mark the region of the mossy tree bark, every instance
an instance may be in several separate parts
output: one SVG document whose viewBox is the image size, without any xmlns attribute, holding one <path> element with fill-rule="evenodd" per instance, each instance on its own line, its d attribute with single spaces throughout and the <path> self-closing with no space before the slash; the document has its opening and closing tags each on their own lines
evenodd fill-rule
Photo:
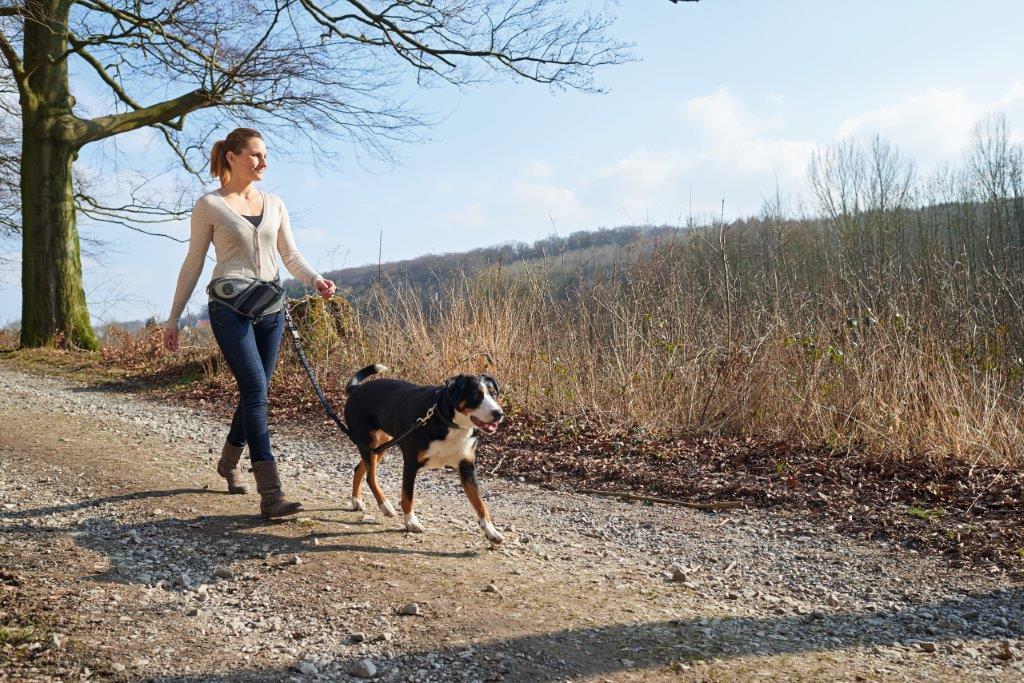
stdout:
<svg viewBox="0 0 1024 683">
<path fill-rule="evenodd" d="M 41 21 L 25 21 L 24 60 L 28 93 L 23 92 L 21 98 L 23 125 L 21 170 L 22 226 L 22 284 L 23 292 L 21 344 L 28 347 L 53 346 L 56 342 L 94 350 L 98 342 L 90 322 L 84 291 L 72 183 L 72 164 L 77 155 L 76 132 L 80 127 L 71 110 L 73 100 L 70 95 L 67 62 L 63 57 L 67 47 L 67 17 L 70 4 L 67 0 L 36 4 Z"/>
<path fill-rule="evenodd" d="M 50 126 L 43 121 L 41 134 L 26 128 L 22 156 L 21 183 L 23 210 L 22 286 L 23 290 L 21 344 L 26 347 L 51 346 L 59 342 L 86 349 L 96 349 L 97 341 L 91 325 L 85 298 L 71 178 L 72 163 L 76 155 L 75 150 L 64 141 L 49 136 L 45 131 Z"/>
</svg>

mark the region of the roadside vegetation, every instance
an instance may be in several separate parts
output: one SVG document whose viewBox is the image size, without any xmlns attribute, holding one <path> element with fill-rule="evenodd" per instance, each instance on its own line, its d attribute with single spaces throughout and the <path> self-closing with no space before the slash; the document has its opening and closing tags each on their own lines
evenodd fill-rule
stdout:
<svg viewBox="0 0 1024 683">
<path fill-rule="evenodd" d="M 963 160 L 926 178 L 917 177 L 912 160 L 882 139 L 843 142 L 815 154 L 808 170 L 814 208 L 797 208 L 780 192 L 766 201 L 760 216 L 730 223 L 692 220 L 686 227 L 636 231 L 625 245 L 610 240 L 512 260 L 506 250 L 457 272 L 443 258 L 433 276 L 418 268 L 382 276 L 350 297 L 328 306 L 307 299 L 296 308 L 320 381 L 339 405 L 348 375 L 369 362 L 381 362 L 412 382 L 437 383 L 458 372 L 489 370 L 502 381 L 511 419 L 487 455 L 491 470 L 559 485 L 791 505 L 814 510 L 855 533 L 896 540 L 910 548 L 933 546 L 953 555 L 1019 566 L 1024 558 L 1021 400 L 1024 375 L 1024 152 L 1010 140 L 1002 118 L 981 120 Z M 132 334 L 108 329 L 103 350 L 90 356 L 90 365 L 128 381 L 229 410 L 234 386 L 207 332 L 191 329 L 178 356 L 162 353 L 157 327 Z M 300 366 L 286 347 L 272 393 L 272 418 L 307 421 L 330 434 Z M 83 354 L 45 352 L 47 362 L 81 363 Z"/>
</svg>

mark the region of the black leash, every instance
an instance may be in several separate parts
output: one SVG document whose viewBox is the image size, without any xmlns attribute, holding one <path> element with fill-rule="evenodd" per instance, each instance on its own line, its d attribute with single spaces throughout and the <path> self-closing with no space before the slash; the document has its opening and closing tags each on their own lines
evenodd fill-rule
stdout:
<svg viewBox="0 0 1024 683">
<path fill-rule="evenodd" d="M 351 432 L 334 410 L 319 384 L 302 346 L 299 332 L 291 316 L 287 301 L 284 306 L 286 329 L 290 332 L 293 346 L 296 353 L 326 414 L 335 422 L 339 429 L 343 433 L 358 446 Z M 373 453 L 379 453 L 399 443 L 415 431 L 426 425 L 435 414 L 449 427 L 460 428 L 455 423 L 436 412 L 444 392 L 440 392 L 437 400 L 427 411 L 424 415 L 416 419 L 411 426 L 400 435 L 381 445 L 371 449 Z"/>
<path fill-rule="evenodd" d="M 325 412 L 336 424 L 341 432 L 355 443 L 355 440 L 351 432 L 336 413 L 320 386 L 311 367 L 307 357 L 301 344 L 300 334 L 291 316 L 287 301 L 284 306 L 286 329 L 290 332 L 294 350 L 300 361 Z"/>
</svg>

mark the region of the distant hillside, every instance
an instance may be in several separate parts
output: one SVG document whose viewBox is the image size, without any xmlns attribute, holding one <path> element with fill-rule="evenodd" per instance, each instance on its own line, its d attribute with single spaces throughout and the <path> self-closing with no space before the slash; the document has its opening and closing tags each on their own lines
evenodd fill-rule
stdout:
<svg viewBox="0 0 1024 683">
<path fill-rule="evenodd" d="M 571 269 L 599 267 L 613 258 L 616 251 L 635 242 L 638 237 L 672 233 L 680 229 L 671 226 L 648 227 L 623 226 L 614 228 L 575 232 L 565 237 L 553 236 L 532 243 L 514 242 L 457 253 L 429 254 L 412 259 L 340 269 L 323 273 L 325 277 L 334 281 L 340 290 L 346 291 L 354 298 L 359 299 L 381 278 L 400 278 L 408 283 L 432 290 L 437 284 L 456 274 L 472 274 L 486 268 L 499 265 L 513 270 L 542 262 L 562 264 Z M 302 285 L 292 278 L 284 286 L 293 294 L 302 291 Z"/>
</svg>

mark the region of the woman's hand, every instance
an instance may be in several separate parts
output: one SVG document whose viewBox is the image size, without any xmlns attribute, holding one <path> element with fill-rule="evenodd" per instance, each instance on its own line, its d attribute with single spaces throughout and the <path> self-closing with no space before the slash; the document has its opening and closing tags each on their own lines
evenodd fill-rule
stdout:
<svg viewBox="0 0 1024 683">
<path fill-rule="evenodd" d="M 333 297 L 336 291 L 335 282 L 321 278 L 319 278 L 314 282 L 314 286 L 318 293 L 324 300 L 328 300 Z"/>
<path fill-rule="evenodd" d="M 179 346 L 179 332 L 177 326 L 173 324 L 167 324 L 163 329 L 163 342 L 165 350 L 173 351 L 177 351 Z"/>
</svg>

